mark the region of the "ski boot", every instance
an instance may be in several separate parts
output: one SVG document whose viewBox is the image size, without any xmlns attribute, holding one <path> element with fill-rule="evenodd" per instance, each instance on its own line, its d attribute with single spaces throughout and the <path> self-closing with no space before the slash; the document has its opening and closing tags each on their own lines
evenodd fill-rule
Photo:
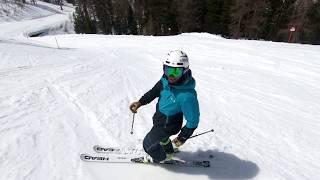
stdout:
<svg viewBox="0 0 320 180">
<path fill-rule="evenodd" d="M 170 138 L 166 138 L 168 139 L 165 139 L 161 141 L 160 140 L 160 144 L 163 148 L 167 155 L 168 154 L 172 154 L 176 151 L 175 150 L 171 141 Z"/>
</svg>

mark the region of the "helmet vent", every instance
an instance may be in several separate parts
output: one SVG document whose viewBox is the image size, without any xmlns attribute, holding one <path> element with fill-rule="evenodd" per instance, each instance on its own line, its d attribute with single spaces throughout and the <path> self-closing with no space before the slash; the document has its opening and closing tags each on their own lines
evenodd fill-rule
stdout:
<svg viewBox="0 0 320 180">
<path fill-rule="evenodd" d="M 171 62 L 167 61 L 165 62 L 169 64 Z"/>
<path fill-rule="evenodd" d="M 183 63 L 177 63 L 177 65 L 183 65 Z"/>
</svg>

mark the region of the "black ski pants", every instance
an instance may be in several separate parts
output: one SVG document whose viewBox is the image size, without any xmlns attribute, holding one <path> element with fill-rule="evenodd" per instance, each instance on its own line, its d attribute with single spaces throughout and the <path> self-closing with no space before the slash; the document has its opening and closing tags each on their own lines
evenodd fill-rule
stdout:
<svg viewBox="0 0 320 180">
<path fill-rule="evenodd" d="M 168 145 L 164 146 L 161 145 L 160 142 L 164 142 L 168 140 L 169 137 L 178 133 L 181 129 L 183 120 L 183 116 L 182 113 L 180 113 L 176 115 L 168 117 L 164 116 L 162 113 L 156 112 L 154 116 L 153 117 L 153 126 L 149 133 L 146 135 L 143 141 L 143 147 L 146 152 L 147 153 L 152 157 L 154 161 L 159 161 L 157 162 L 164 160 L 166 157 L 166 153 L 173 153 L 173 149 L 171 141 Z"/>
</svg>

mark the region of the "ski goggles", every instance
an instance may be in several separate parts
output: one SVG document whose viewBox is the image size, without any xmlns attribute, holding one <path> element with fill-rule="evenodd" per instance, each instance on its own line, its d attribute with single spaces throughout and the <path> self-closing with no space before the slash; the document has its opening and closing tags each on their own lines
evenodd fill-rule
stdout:
<svg viewBox="0 0 320 180">
<path fill-rule="evenodd" d="M 182 67 L 172 67 L 165 65 L 164 68 L 164 72 L 167 77 L 171 77 L 178 78 L 182 76 L 184 71 L 184 68 Z"/>
</svg>

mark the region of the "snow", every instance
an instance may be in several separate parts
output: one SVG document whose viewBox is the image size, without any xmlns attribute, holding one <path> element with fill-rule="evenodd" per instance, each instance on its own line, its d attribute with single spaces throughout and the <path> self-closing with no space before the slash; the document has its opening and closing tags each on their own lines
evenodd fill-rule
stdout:
<svg viewBox="0 0 320 180">
<path fill-rule="evenodd" d="M 72 19 L 73 8 L 67 6 L 63 6 L 63 11 L 60 10 L 60 6 L 55 5 L 47 3 L 38 0 L 36 5 L 27 4 L 22 9 L 17 7 L 16 13 L 12 12 L 12 8 L 2 5 L 0 9 L 0 25 L 0 39 L 21 38 L 40 34 L 45 35 L 61 34 L 70 33 L 74 33 Z M 9 15 L 3 14 L 1 10 L 5 10 L 10 12 Z"/>
<path fill-rule="evenodd" d="M 7 28 L 0 28 L 0 68 L 0 179 L 133 179 L 183 179 L 187 180 L 196 179 L 313 179 L 320 179 L 320 143 L 318 139 L 320 132 L 320 46 L 241 40 L 230 40 L 204 33 L 192 33 L 163 37 L 141 36 L 83 35 L 70 34 L 28 38 L 22 35 L 27 25 L 39 19 L 11 21 Z M 143 138 L 152 126 L 152 116 L 155 109 L 155 102 L 141 108 L 135 117 L 134 134 L 130 135 L 132 116 L 128 108 L 130 103 L 138 99 L 157 82 L 162 74 L 162 64 L 160 60 L 171 49 L 182 49 L 189 55 L 192 72 L 197 82 L 196 88 L 200 104 L 201 120 L 195 134 L 214 128 L 215 132 L 191 139 L 182 147 L 178 157 L 184 159 L 210 159 L 212 167 L 200 169 L 190 168 L 125 164 L 110 164 L 88 163 L 80 161 L 80 153 L 95 154 L 92 147 L 97 144 L 105 146 L 142 149 Z M 59 21 L 69 17 L 66 12 L 60 20 L 58 15 L 39 18 L 47 25 L 40 23 L 32 28 L 39 30 L 49 27 L 56 28 Z"/>
</svg>

